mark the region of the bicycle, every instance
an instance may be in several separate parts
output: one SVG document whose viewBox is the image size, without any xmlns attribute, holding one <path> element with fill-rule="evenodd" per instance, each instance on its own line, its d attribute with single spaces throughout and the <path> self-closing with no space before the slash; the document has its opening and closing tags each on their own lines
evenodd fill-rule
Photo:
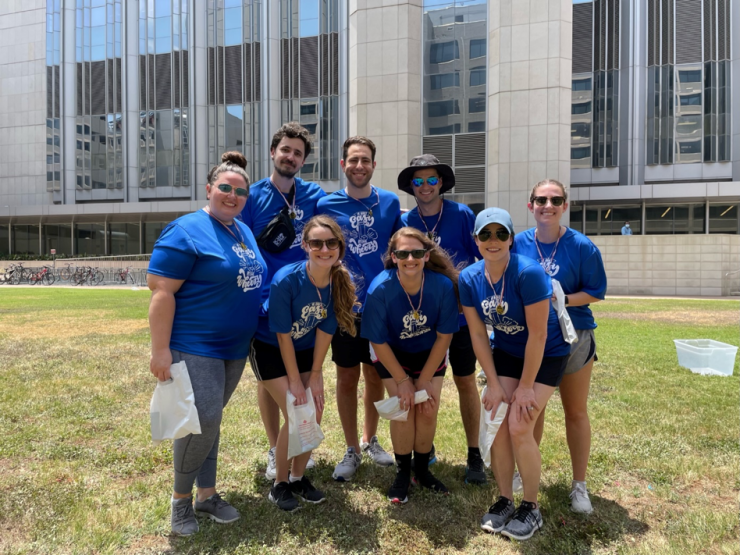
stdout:
<svg viewBox="0 0 740 555">
<path fill-rule="evenodd" d="M 6 281 L 3 283 L 8 283 L 12 285 L 19 285 L 23 280 L 27 281 L 31 270 L 23 267 L 22 263 L 18 263 L 10 265 L 10 270 L 6 269 Z M 10 274 L 8 277 L 8 273 Z"/>
<path fill-rule="evenodd" d="M 66 263 L 65 267 L 60 269 L 58 273 L 59 273 L 59 279 L 63 281 L 69 281 L 75 273 L 76 269 L 73 263 L 69 262 L 71 263 Z"/>
<path fill-rule="evenodd" d="M 17 267 L 16 264 L 11 264 L 10 267 L 4 268 L 4 272 L 0 278 L 0 284 L 17 284 L 15 280 L 18 276 L 14 277 L 17 271 Z"/>
<path fill-rule="evenodd" d="M 122 283 L 128 283 L 135 284 L 136 282 L 133 273 L 133 268 L 129 266 L 124 269 L 118 269 L 115 275 L 116 275 L 117 279 Z"/>
<path fill-rule="evenodd" d="M 56 277 L 51 267 L 47 266 L 43 266 L 40 271 L 31 274 L 28 279 L 30 285 L 34 285 L 39 282 L 41 282 L 45 285 L 52 285 L 55 281 Z"/>
</svg>

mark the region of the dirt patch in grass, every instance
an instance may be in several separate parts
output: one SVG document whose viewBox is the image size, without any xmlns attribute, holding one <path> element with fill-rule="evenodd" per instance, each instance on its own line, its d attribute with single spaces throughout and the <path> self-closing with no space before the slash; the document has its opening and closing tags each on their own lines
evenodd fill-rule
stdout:
<svg viewBox="0 0 740 555">
<path fill-rule="evenodd" d="M 663 323 L 720 326 L 737 324 L 740 320 L 740 314 L 733 311 L 721 311 L 721 312 L 686 310 L 677 310 L 675 311 L 662 311 L 639 313 L 629 313 L 601 311 L 598 316 L 600 318 L 612 318 L 622 320 L 645 320 Z"/>
<path fill-rule="evenodd" d="M 0 334 L 16 335 L 22 329 L 22 337 L 27 340 L 53 338 L 63 338 L 78 337 L 86 335 L 126 335 L 136 333 L 148 328 L 148 321 L 140 319 L 115 319 L 110 311 L 97 311 L 92 314 L 82 313 L 73 316 L 49 313 L 49 322 L 53 321 L 53 325 L 46 325 L 38 322 L 38 317 L 32 313 L 6 315 L 0 318 Z"/>
</svg>

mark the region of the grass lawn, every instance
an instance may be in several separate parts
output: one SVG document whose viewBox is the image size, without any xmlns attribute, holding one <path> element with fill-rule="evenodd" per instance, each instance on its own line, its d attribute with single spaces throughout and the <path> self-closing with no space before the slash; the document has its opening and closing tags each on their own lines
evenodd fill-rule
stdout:
<svg viewBox="0 0 740 555">
<path fill-rule="evenodd" d="M 224 526 L 201 520 L 201 532 L 193 538 L 170 538 L 171 445 L 152 446 L 149 436 L 148 406 L 154 384 L 148 369 L 149 338 L 147 324 L 148 291 L 114 290 L 12 289 L 0 289 L 0 486 L 6 497 L 0 515 L 0 553 L 343 553 L 347 552 L 553 554 L 580 553 L 663 554 L 738 553 L 740 469 L 738 368 L 732 377 L 703 377 L 678 367 L 673 338 L 709 338 L 737 345 L 739 302 L 612 299 L 595 306 L 599 362 L 595 364 L 590 405 L 594 438 L 588 482 L 595 511 L 588 517 L 569 512 L 570 464 L 565 438 L 562 409 L 557 392 L 550 403 L 544 439 L 541 502 L 546 527 L 530 541 L 519 543 L 481 532 L 477 523 L 493 497 L 495 488 L 462 485 L 466 448 L 453 381 L 446 380 L 436 444 L 440 459 L 433 471 L 452 491 L 447 498 L 416 491 L 407 506 L 393 507 L 384 498 L 394 470 L 364 465 L 353 482 L 341 485 L 330 478 L 344 447 L 335 403 L 329 400 L 323 428 L 327 439 L 316 452 L 317 466 L 310 478 L 328 494 L 328 502 L 286 516 L 265 499 L 269 487 L 263 476 L 268 445 L 258 416 L 255 379 L 248 368 L 226 412 L 222 433 L 218 488 L 243 516 L 236 524 Z M 333 399 L 334 368 L 325 364 L 328 399 Z M 391 447 L 387 422 L 380 422 L 381 443 Z"/>
</svg>

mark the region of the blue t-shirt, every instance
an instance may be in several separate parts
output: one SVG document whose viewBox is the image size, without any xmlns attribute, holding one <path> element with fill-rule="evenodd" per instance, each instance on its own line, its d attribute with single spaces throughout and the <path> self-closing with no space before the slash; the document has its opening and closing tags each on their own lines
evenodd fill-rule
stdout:
<svg viewBox="0 0 740 555">
<path fill-rule="evenodd" d="M 318 200 L 327 195 L 317 183 L 304 181 L 300 177 L 295 177 L 295 204 L 296 218 L 293 220 L 296 234 L 294 242 L 286 249 L 279 253 L 262 252 L 268 271 L 263 292 L 263 300 L 267 299 L 270 281 L 277 271 L 285 265 L 306 259 L 306 254 L 301 248 L 301 239 L 304 226 L 316 213 L 316 207 Z M 287 204 L 269 177 L 253 183 L 250 187 L 250 193 L 241 215 L 243 222 L 252 229 L 255 236 L 259 235 L 269 223 L 285 205 Z"/>
<path fill-rule="evenodd" d="M 525 307 L 552 297 L 552 286 L 550 278 L 533 259 L 515 254 L 511 254 L 510 262 L 505 272 L 504 314 L 497 314 L 493 291 L 485 275 L 484 260 L 477 262 L 461 272 L 459 280 L 459 289 L 461 304 L 466 307 L 474 307 L 482 321 L 495 329 L 495 346 L 516 357 L 523 358 L 528 337 L 528 330 L 526 324 Z M 543 356 L 563 356 L 569 354 L 570 346 L 563 338 L 556 312 L 550 302 L 547 330 L 547 339 Z M 501 293 L 502 280 L 495 284 L 497 294 Z"/>
<path fill-rule="evenodd" d="M 398 278 L 396 269 L 382 271 L 371 283 L 366 300 L 361 331 L 363 337 L 376 344 L 387 343 L 391 346 L 405 352 L 415 353 L 431 349 L 437 338 L 437 333 L 450 334 L 459 331 L 457 302 L 452 281 L 442 274 L 425 269 L 422 303 L 418 313 L 419 319 L 414 318 L 414 311 Z M 422 291 L 410 296 L 413 307 L 418 307 Z"/>
<path fill-rule="evenodd" d="M 256 335 L 257 339 L 275 346 L 279 346 L 276 333 L 290 333 L 296 352 L 312 348 L 315 344 L 316 328 L 320 329 L 332 336 L 338 326 L 331 297 L 330 287 L 319 288 L 321 299 L 306 271 L 306 262 L 302 261 L 285 266 L 276 272 L 269 289 L 269 299 L 263 304 L 268 316 L 260 318 Z M 326 310 L 326 318 L 322 317 L 322 310 Z"/>
<path fill-rule="evenodd" d="M 432 239 L 450 255 L 454 264 L 459 269 L 469 266 L 480 258 L 480 253 L 476 244 L 473 233 L 475 221 L 475 215 L 469 207 L 460 203 L 443 199 L 443 206 L 440 214 L 429 216 L 422 216 L 417 207 L 401 215 L 403 225 L 418 229 L 425 234 L 432 233 Z M 460 317 L 460 326 L 466 325 L 465 317 L 461 312 Z"/>
<path fill-rule="evenodd" d="M 588 237 L 568 227 L 565 233 L 560 239 L 554 259 L 551 264 L 549 258 L 555 247 L 555 243 L 540 243 L 541 254 L 547 259 L 541 260 L 534 238 L 535 227 L 515 236 L 513 251 L 536 260 L 551 277 L 559 281 L 565 294 L 572 294 L 582 291 L 598 299 L 604 299 L 607 287 L 607 280 L 603 262 L 599 250 Z M 597 327 L 592 313 L 588 305 L 568 307 L 567 308 L 575 329 L 593 329 Z"/>
<path fill-rule="evenodd" d="M 261 300 L 261 291 L 267 268 L 258 248 L 253 234 L 247 226 L 237 220 L 231 228 L 235 234 L 243 239 L 247 249 L 242 248 L 222 224 L 203 210 L 174 219 L 163 231 L 155 244 L 147 273 L 185 281 L 175 295 L 176 305 L 170 344 L 171 349 L 200 356 L 229 360 L 243 359 L 248 355 L 250 341 L 256 329 Z"/>
<path fill-rule="evenodd" d="M 344 189 L 321 198 L 317 206 L 317 213 L 326 214 L 334 218 L 342 229 L 347 245 L 344 261 L 353 278 L 359 303 L 364 305 L 367 287 L 384 268 L 383 258 L 387 249 L 390 238 L 402 226 L 400 214 L 400 203 L 396 194 L 371 186 L 371 195 L 360 200 L 349 197 Z"/>
</svg>

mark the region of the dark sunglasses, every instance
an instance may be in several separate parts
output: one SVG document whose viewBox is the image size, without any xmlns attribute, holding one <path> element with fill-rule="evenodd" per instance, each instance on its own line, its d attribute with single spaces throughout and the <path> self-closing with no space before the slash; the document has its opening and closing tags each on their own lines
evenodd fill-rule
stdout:
<svg viewBox="0 0 740 555">
<path fill-rule="evenodd" d="M 504 242 L 508 241 L 510 237 L 510 233 L 506 229 L 498 228 L 495 232 L 485 229 L 479 232 L 477 236 L 480 242 L 484 243 L 490 240 L 494 234 L 499 241 Z"/>
<path fill-rule="evenodd" d="M 407 259 L 411 255 L 415 259 L 422 259 L 428 251 L 425 249 L 416 249 L 414 250 L 396 250 L 392 252 L 398 259 L 403 260 Z"/>
<path fill-rule="evenodd" d="M 562 206 L 565 202 L 565 198 L 561 196 L 550 197 L 540 196 L 532 197 L 532 201 L 538 206 L 545 206 L 548 200 L 551 202 L 552 206 L 558 207 Z"/>
<path fill-rule="evenodd" d="M 325 244 L 328 250 L 335 250 L 339 248 L 340 243 L 339 239 L 335 238 L 325 240 L 317 239 L 310 239 L 306 241 L 311 251 L 321 251 Z"/>
<path fill-rule="evenodd" d="M 234 188 L 232 185 L 223 183 L 216 186 L 222 192 L 226 194 L 231 193 L 233 189 L 236 195 L 242 197 L 248 197 L 248 189 L 239 187 Z"/>
<path fill-rule="evenodd" d="M 412 178 L 411 183 L 416 187 L 421 187 L 425 182 L 431 186 L 436 186 L 439 182 L 439 177 L 429 177 L 427 178 Z"/>
</svg>

